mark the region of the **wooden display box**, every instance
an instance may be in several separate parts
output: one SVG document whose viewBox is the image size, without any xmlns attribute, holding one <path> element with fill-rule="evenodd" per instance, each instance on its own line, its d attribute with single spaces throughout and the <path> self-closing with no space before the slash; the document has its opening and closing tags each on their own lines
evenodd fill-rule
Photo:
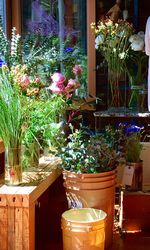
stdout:
<svg viewBox="0 0 150 250">
<path fill-rule="evenodd" d="M 127 191 L 123 192 L 122 200 L 121 209 L 122 212 L 120 216 L 122 217 L 121 228 L 122 231 L 125 232 L 135 232 L 146 231 L 150 232 L 150 192 L 145 192 L 147 193 L 141 192 L 125 192 Z"/>
<path fill-rule="evenodd" d="M 52 241 L 57 235 L 58 237 L 56 230 L 53 237 L 53 228 L 54 223 L 59 226 L 60 228 L 60 223 L 57 221 L 58 217 L 58 212 L 60 218 L 62 212 L 60 208 L 61 208 L 61 200 L 56 200 L 55 197 L 60 198 L 59 193 L 61 194 L 61 187 L 63 187 L 62 183 L 58 184 L 56 181 L 61 175 L 61 171 L 57 164 L 49 163 L 44 168 L 40 169 L 37 168 L 37 172 L 28 172 L 24 173 L 23 177 L 24 183 L 19 186 L 8 186 L 1 184 L 0 189 L 0 250 L 47 250 L 51 246 L 47 247 L 43 244 L 46 244 L 45 239 L 45 227 L 48 231 L 47 234 L 51 235 Z M 45 197 L 49 197 L 51 192 L 54 201 L 50 200 L 51 203 L 48 208 L 49 209 L 49 213 L 45 211 L 47 211 L 47 207 L 44 206 L 45 202 Z M 51 212 L 55 220 L 53 224 L 51 216 L 49 219 L 49 214 L 51 215 Z M 41 216 L 44 223 L 44 227 L 40 225 L 43 225 L 40 220 Z M 55 216 L 52 212 L 52 208 L 55 212 Z M 52 190 L 47 192 L 47 196 L 45 192 L 49 190 Z M 42 246 L 41 248 L 40 242 L 42 242 Z M 56 184 L 54 186 L 54 181 Z"/>
</svg>

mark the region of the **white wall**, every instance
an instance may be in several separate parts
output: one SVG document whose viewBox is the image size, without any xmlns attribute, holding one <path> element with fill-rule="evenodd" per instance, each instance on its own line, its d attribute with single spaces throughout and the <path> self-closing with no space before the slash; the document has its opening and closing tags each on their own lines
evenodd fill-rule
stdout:
<svg viewBox="0 0 150 250">
<path fill-rule="evenodd" d="M 143 185 L 145 188 L 150 190 L 150 142 L 142 142 L 143 148 L 141 154 L 141 160 L 143 160 Z"/>
</svg>

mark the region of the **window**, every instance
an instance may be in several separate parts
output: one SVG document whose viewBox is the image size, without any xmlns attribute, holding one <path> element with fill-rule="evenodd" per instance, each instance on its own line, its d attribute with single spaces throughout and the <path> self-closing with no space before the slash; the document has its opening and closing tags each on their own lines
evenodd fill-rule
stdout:
<svg viewBox="0 0 150 250">
<path fill-rule="evenodd" d="M 6 5 L 5 0 L 1 0 L 0 3 L 0 15 L 2 19 L 3 27 L 6 32 Z"/>
<path fill-rule="evenodd" d="M 22 1 L 22 33 L 25 34 L 29 31 L 34 32 L 40 32 L 43 34 L 59 34 L 60 36 L 59 30 L 64 31 L 63 36 L 67 34 L 71 34 L 73 36 L 74 42 L 80 42 L 82 48 L 86 53 L 86 1 L 74 0 L 58 0 L 60 1 L 54 0 L 51 1 L 47 0 L 39 0 L 41 1 L 33 0 Z"/>
</svg>

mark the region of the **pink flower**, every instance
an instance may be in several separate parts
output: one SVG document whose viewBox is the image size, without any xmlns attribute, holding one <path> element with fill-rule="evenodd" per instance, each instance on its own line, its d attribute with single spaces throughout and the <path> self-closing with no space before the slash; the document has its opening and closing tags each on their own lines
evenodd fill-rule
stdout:
<svg viewBox="0 0 150 250">
<path fill-rule="evenodd" d="M 65 92 L 65 85 L 64 87 L 63 83 L 60 83 L 54 82 L 48 87 L 49 91 L 50 89 L 53 93 L 62 94 Z"/>
<path fill-rule="evenodd" d="M 75 65 L 73 68 L 72 72 L 76 75 L 81 75 L 82 73 L 82 69 L 81 65 Z"/>
<path fill-rule="evenodd" d="M 20 85 L 21 87 L 25 87 L 29 85 L 30 84 L 30 80 L 28 75 L 24 74 L 26 75 L 21 76 L 19 80 Z"/>
<path fill-rule="evenodd" d="M 63 83 L 65 81 L 65 77 L 60 73 L 57 72 L 55 73 L 51 76 L 52 81 L 58 83 Z"/>
<path fill-rule="evenodd" d="M 76 80 L 72 79 L 71 78 L 68 82 L 67 86 L 66 86 L 65 90 L 71 92 L 69 91 L 74 90 L 76 84 Z"/>
<path fill-rule="evenodd" d="M 71 79 L 68 81 L 67 87 L 66 85 L 65 90 L 67 92 L 73 92 L 75 89 L 80 88 L 80 84 L 77 82 L 75 81 L 77 80 Z"/>
<path fill-rule="evenodd" d="M 34 79 L 35 83 L 40 83 L 41 81 L 40 77 L 35 77 Z"/>
</svg>

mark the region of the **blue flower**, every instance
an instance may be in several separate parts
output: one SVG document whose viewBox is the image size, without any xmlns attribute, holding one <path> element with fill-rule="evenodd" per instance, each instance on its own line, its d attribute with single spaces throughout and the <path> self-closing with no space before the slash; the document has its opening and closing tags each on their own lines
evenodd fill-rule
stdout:
<svg viewBox="0 0 150 250">
<path fill-rule="evenodd" d="M 125 129 L 125 134 L 128 136 L 132 134 L 133 133 L 139 133 L 140 132 L 142 128 L 138 126 L 134 125 L 132 125 L 128 127 Z"/>
<path fill-rule="evenodd" d="M 69 47 L 65 49 L 66 54 L 67 52 L 71 52 L 75 49 L 71 47 Z"/>
<path fill-rule="evenodd" d="M 0 58 L 0 68 L 4 65 L 6 65 L 6 62 Z"/>
</svg>

